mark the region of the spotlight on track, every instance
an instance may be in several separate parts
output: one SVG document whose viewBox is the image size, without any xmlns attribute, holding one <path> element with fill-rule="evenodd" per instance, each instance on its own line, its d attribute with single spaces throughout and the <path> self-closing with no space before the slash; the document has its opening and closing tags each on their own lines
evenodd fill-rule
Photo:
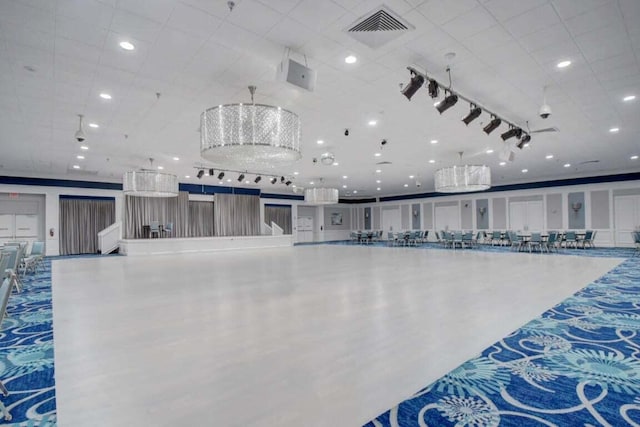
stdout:
<svg viewBox="0 0 640 427">
<path fill-rule="evenodd" d="M 434 80 L 430 80 L 428 86 L 428 92 L 430 97 L 433 98 L 437 98 L 439 95 L 439 87 L 438 83 Z"/>
<path fill-rule="evenodd" d="M 197 174 L 197 178 L 200 179 L 204 176 L 205 171 L 201 169 L 200 169 Z"/>
<path fill-rule="evenodd" d="M 293 182 L 289 180 L 288 179 L 285 183 L 286 186 L 290 186 L 292 183 Z"/>
<path fill-rule="evenodd" d="M 258 184 L 261 180 L 262 179 L 261 176 L 257 176 L 254 180 L 254 183 Z"/>
<path fill-rule="evenodd" d="M 480 116 L 482 110 L 478 107 L 471 103 L 470 107 L 470 111 L 462 120 L 465 124 L 466 125 L 468 126 L 470 122 L 471 122 Z"/>
<path fill-rule="evenodd" d="M 281 176 L 280 181 L 282 183 L 286 182 L 285 181 L 285 177 L 283 176 Z"/>
<path fill-rule="evenodd" d="M 529 143 L 531 139 L 531 136 L 528 134 L 524 134 L 520 140 L 516 145 L 519 149 L 522 149 L 525 145 Z"/>
<path fill-rule="evenodd" d="M 275 184 L 277 182 L 277 178 L 275 177 L 274 177 L 270 180 L 271 184 Z"/>
<path fill-rule="evenodd" d="M 222 180 L 224 178 L 225 174 L 224 172 L 221 172 L 219 173 L 217 178 L 220 180 Z"/>
<path fill-rule="evenodd" d="M 240 174 L 237 179 L 237 181 L 242 182 L 244 180 L 245 176 L 244 174 Z"/>
<path fill-rule="evenodd" d="M 402 92 L 405 97 L 409 100 L 413 97 L 416 92 L 421 88 L 424 83 L 424 77 L 411 71 L 411 80 L 407 86 L 406 86 Z"/>
<path fill-rule="evenodd" d="M 483 129 L 484 132 L 488 135 L 501 125 L 501 119 L 498 118 L 494 116 L 492 116 L 492 120 Z"/>
<path fill-rule="evenodd" d="M 513 127 L 510 127 L 510 129 L 502 134 L 501 133 L 501 138 L 505 141 L 513 137 L 520 138 L 522 134 L 522 129 Z"/>
<path fill-rule="evenodd" d="M 214 176 L 215 171 L 214 170 L 212 167 L 210 170 L 209 168 L 209 176 Z"/>
<path fill-rule="evenodd" d="M 458 100 L 458 96 L 454 94 L 449 94 L 449 95 L 445 97 L 445 99 L 436 106 L 436 108 L 440 114 L 441 114 L 456 104 Z"/>
</svg>

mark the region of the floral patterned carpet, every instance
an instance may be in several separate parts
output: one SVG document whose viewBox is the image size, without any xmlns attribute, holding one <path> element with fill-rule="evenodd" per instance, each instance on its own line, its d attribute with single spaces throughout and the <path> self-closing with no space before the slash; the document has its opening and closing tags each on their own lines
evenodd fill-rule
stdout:
<svg viewBox="0 0 640 427">
<path fill-rule="evenodd" d="M 4 421 L 0 416 L 0 425 L 27 427 L 48 427 L 56 425 L 56 413 L 54 367 L 52 310 L 51 277 L 51 262 L 45 259 L 37 274 L 26 274 L 23 279 L 23 288 L 21 293 L 13 292 L 9 299 L 7 310 L 0 333 L 0 377 L 11 394 L 7 397 L 0 396 L 0 399 L 9 410 L 12 416 L 11 422 Z"/>
<path fill-rule="evenodd" d="M 404 426 L 608 426 L 640 425 L 640 287 L 640 257 L 628 259 L 605 275 L 503 339 L 393 408 L 368 423 L 365 427 Z"/>
</svg>

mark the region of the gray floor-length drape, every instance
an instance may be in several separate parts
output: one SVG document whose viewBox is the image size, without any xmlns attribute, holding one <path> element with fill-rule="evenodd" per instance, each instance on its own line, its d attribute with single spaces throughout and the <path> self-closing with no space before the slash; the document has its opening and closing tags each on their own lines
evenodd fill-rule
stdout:
<svg viewBox="0 0 640 427">
<path fill-rule="evenodd" d="M 270 226 L 272 221 L 273 222 L 283 229 L 283 234 L 292 234 L 292 226 L 291 205 L 265 205 L 265 223 Z"/>
<path fill-rule="evenodd" d="M 115 221 L 115 200 L 71 199 L 60 199 L 59 208 L 59 247 L 61 255 L 90 254 L 95 254 L 98 250 L 98 232 L 112 225 Z"/>
<path fill-rule="evenodd" d="M 225 194 L 215 194 L 214 212 L 215 236 L 247 236 L 260 235 L 260 207 L 259 196 L 247 195 Z"/>
<path fill-rule="evenodd" d="M 125 196 L 124 205 L 124 238 L 129 239 L 144 238 L 143 226 L 148 225 L 153 221 L 157 221 L 163 225 L 173 222 L 173 231 L 170 237 L 188 237 L 189 231 L 189 201 L 187 192 L 180 192 L 177 197 L 169 197 L 165 198 Z"/>
<path fill-rule="evenodd" d="M 189 237 L 209 237 L 214 236 L 214 203 L 205 201 L 189 201 Z"/>
</svg>

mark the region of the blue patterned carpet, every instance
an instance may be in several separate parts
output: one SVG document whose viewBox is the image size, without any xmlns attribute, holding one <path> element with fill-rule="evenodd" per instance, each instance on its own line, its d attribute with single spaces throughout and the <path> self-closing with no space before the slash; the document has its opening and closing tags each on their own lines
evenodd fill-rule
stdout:
<svg viewBox="0 0 640 427">
<path fill-rule="evenodd" d="M 625 261 L 602 277 L 489 348 L 370 422 L 365 427 L 396 426 L 607 426 L 640 425 L 640 287 L 640 258 L 635 257 Z M 622 251 L 612 249 L 605 257 Z M 598 254 L 587 250 L 582 253 Z"/>
<path fill-rule="evenodd" d="M 0 333 L 0 377 L 11 394 L 7 397 L 0 397 L 2 401 L 10 411 L 13 418 L 11 423 L 3 424 L 0 417 L 0 425 L 27 427 L 48 427 L 56 425 L 56 413 L 54 367 L 51 280 L 51 260 L 45 260 L 39 273 L 26 275 L 23 280 L 23 289 L 21 293 L 14 292 L 10 297 L 7 309 L 8 316 L 4 319 Z"/>
</svg>

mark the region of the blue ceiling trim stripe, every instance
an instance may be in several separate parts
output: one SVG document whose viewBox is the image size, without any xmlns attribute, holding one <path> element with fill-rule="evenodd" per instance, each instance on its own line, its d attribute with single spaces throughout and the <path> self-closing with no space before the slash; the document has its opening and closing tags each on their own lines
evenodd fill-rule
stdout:
<svg viewBox="0 0 640 427">
<path fill-rule="evenodd" d="M 261 192 L 260 197 L 266 199 L 276 199 L 291 200 L 295 200 L 304 201 L 304 196 L 287 194 L 262 193 Z"/>
<path fill-rule="evenodd" d="M 292 206 L 293 205 L 287 204 L 277 204 L 265 203 L 265 207 L 287 207 L 291 208 Z"/>
<path fill-rule="evenodd" d="M 508 191 L 519 190 L 543 188 L 590 184 L 640 180 L 640 172 L 633 173 L 577 178 L 516 184 L 497 186 L 485 191 L 480 192 L 464 193 L 465 194 L 471 194 L 488 193 Z M 379 202 L 430 198 L 447 196 L 453 194 L 430 192 L 432 193 L 426 193 L 395 196 L 381 197 Z"/>
<path fill-rule="evenodd" d="M 100 182 L 89 181 L 67 180 L 59 179 L 37 178 L 5 176 L 0 176 L 0 184 L 21 185 L 44 186 L 58 187 L 75 188 L 87 188 L 113 190 L 122 190 L 122 184 L 118 183 Z"/>
<path fill-rule="evenodd" d="M 378 200 L 375 198 L 353 199 L 341 199 L 343 198 L 339 199 L 339 203 L 344 204 L 357 204 L 370 203 L 374 203 Z"/>
<path fill-rule="evenodd" d="M 92 196 L 70 195 L 59 195 L 59 199 L 74 200 L 89 200 L 110 201 L 115 201 L 115 197 L 110 197 Z"/>
</svg>

